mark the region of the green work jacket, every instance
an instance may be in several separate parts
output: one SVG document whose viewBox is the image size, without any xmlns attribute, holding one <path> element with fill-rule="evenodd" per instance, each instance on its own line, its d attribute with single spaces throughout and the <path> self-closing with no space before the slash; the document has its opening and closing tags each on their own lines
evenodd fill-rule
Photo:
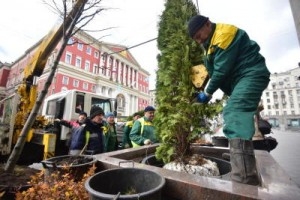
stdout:
<svg viewBox="0 0 300 200">
<path fill-rule="evenodd" d="M 144 145 L 144 141 L 147 139 L 150 139 L 152 143 L 154 143 L 158 142 L 155 135 L 155 128 L 152 123 L 148 118 L 144 117 L 142 117 L 135 121 L 132 128 L 130 133 L 129 136 L 132 143 L 133 147 L 141 146 Z"/>
<path fill-rule="evenodd" d="M 218 24 L 212 23 L 213 29 L 212 33 L 209 38 L 204 44 L 205 51 L 205 65 L 208 71 L 210 77 L 210 81 L 206 89 L 206 93 L 213 94 L 219 87 L 225 94 L 230 96 L 235 86 L 242 77 L 249 77 L 255 79 L 261 77 L 269 77 L 270 73 L 266 66 L 264 57 L 259 52 L 260 48 L 258 44 L 250 39 L 245 31 L 232 25 L 224 24 Z"/>
</svg>

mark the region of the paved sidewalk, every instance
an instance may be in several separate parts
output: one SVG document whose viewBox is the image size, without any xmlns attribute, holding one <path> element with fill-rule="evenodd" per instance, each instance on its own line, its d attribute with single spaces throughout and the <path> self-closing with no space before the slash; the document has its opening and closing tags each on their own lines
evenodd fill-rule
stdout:
<svg viewBox="0 0 300 200">
<path fill-rule="evenodd" d="M 283 131 L 275 129 L 274 131 L 273 129 L 274 134 L 270 134 L 269 136 L 271 136 L 277 139 L 278 144 L 276 148 L 272 151 L 271 150 L 271 154 L 278 163 L 291 177 L 294 182 L 300 187 L 300 132 L 287 131 Z"/>
</svg>

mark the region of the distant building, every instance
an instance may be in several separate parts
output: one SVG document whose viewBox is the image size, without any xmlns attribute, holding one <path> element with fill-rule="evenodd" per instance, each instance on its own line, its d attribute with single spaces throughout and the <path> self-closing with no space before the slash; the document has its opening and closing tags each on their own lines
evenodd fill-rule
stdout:
<svg viewBox="0 0 300 200">
<path fill-rule="evenodd" d="M 102 42 L 97 40 L 83 31 L 78 31 L 76 35 L 69 40 L 69 44 L 66 48 L 59 62 L 55 76 L 48 91 L 47 96 L 64 90 L 75 89 L 82 91 L 92 92 L 110 98 L 117 98 L 118 105 L 117 112 L 119 116 L 128 116 L 142 109 L 146 106 L 150 104 L 149 85 L 149 79 L 150 73 L 141 67 L 126 47 L 121 45 Z M 23 79 L 23 73 L 24 69 L 34 54 L 35 49 L 42 42 L 40 41 L 26 51 L 24 55 L 17 59 L 14 63 L 9 66 L 1 64 L 0 69 L 1 82 L 0 83 L 0 94 L 3 98 L 12 94 Z M 56 48 L 48 58 L 47 63 L 41 76 L 37 78 L 38 86 L 38 91 L 42 90 L 45 84 L 58 49 L 61 44 L 58 44 Z"/>
<path fill-rule="evenodd" d="M 149 105 L 154 105 L 152 106 L 157 107 L 156 100 L 155 102 L 156 94 L 156 90 L 150 90 L 149 94 L 150 96 L 150 100 Z"/>
<path fill-rule="evenodd" d="M 300 129 L 300 67 L 292 69 L 285 72 L 272 74 L 270 78 L 270 82 L 267 88 L 263 93 L 262 98 L 264 109 L 261 114 L 266 118 L 272 123 L 273 127 L 277 127 L 283 130 L 289 129 L 293 130 L 293 129 L 297 130 Z"/>
</svg>

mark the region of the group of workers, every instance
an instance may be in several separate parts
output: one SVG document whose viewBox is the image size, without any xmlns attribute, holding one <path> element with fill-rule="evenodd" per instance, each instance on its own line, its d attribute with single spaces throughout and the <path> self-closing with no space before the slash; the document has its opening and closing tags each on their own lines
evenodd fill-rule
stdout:
<svg viewBox="0 0 300 200">
<path fill-rule="evenodd" d="M 89 118 L 86 112 L 80 112 L 77 121 L 70 121 L 57 119 L 56 121 L 61 125 L 71 128 L 68 143 L 70 155 L 89 154 L 95 154 L 114 151 L 119 149 L 119 143 L 117 137 L 117 129 L 115 121 L 115 117 L 113 113 L 108 113 L 105 115 L 103 109 L 94 105 L 91 109 Z M 122 140 L 122 148 L 139 147 L 137 146 L 149 145 L 157 142 L 154 127 L 152 123 L 154 116 L 155 108 L 151 106 L 147 106 L 144 110 L 144 116 L 140 116 L 139 113 L 133 113 L 133 120 L 126 123 L 124 127 L 124 132 Z"/>
</svg>

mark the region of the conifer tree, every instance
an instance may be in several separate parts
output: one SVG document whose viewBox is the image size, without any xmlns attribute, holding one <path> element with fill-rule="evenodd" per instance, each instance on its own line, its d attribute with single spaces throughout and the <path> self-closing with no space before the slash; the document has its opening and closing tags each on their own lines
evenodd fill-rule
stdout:
<svg viewBox="0 0 300 200">
<path fill-rule="evenodd" d="M 158 67 L 156 81 L 156 98 L 157 108 L 155 120 L 156 132 L 162 144 L 156 149 L 156 157 L 163 160 L 166 163 L 175 159 L 180 161 L 185 156 L 190 154 L 190 143 L 193 138 L 200 133 L 209 131 L 207 123 L 200 123 L 204 120 L 211 117 L 216 114 L 216 109 L 213 104 L 203 105 L 192 105 L 193 96 L 195 89 L 190 78 L 191 67 L 203 63 L 203 49 L 188 36 L 187 25 L 189 19 L 193 16 L 197 14 L 197 9 L 191 0 L 167 0 L 165 4 L 165 9 L 160 17 L 158 37 L 157 41 L 160 52 L 158 56 Z"/>
</svg>

